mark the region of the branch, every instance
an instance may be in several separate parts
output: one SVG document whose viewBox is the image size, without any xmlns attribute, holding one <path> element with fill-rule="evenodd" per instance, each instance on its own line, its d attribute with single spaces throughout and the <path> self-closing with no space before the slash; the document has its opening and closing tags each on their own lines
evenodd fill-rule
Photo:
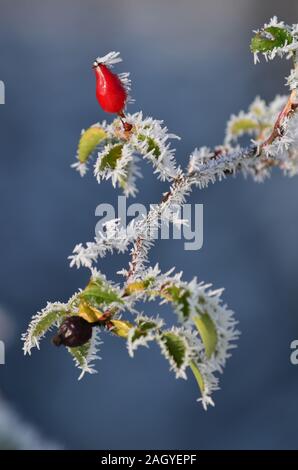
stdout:
<svg viewBox="0 0 298 470">
<path fill-rule="evenodd" d="M 181 219 L 181 207 L 194 187 L 205 188 L 210 184 L 240 172 L 260 182 L 270 175 L 271 168 L 277 167 L 290 176 L 298 173 L 298 131 L 297 108 L 298 68 L 296 57 L 298 49 L 298 24 L 290 26 L 274 17 L 255 33 L 250 44 L 256 61 L 260 53 L 270 60 L 277 56 L 294 58 L 294 66 L 286 80 L 291 92 L 290 97 L 276 97 L 269 105 L 259 98 L 255 99 L 246 112 L 242 111 L 228 121 L 224 145 L 211 149 L 204 147 L 194 150 L 184 171 L 176 164 L 175 151 L 168 141 L 178 137 L 170 133 L 162 121 L 143 116 L 142 112 L 127 114 L 125 109 L 128 99 L 128 74 L 114 74 L 110 67 L 121 61 L 119 53 L 113 52 L 97 59 L 93 65 L 96 77 L 97 100 L 102 108 L 117 115 L 112 123 L 97 123 L 82 132 L 79 142 L 75 167 L 83 177 L 93 154 L 98 152 L 93 172 L 98 181 L 110 179 L 114 187 L 118 186 L 126 196 L 135 196 L 137 192 L 136 179 L 142 176 L 137 165 L 140 157 L 152 165 L 155 174 L 163 181 L 169 181 L 170 187 L 157 205 L 151 205 L 147 216 L 142 219 L 134 218 L 125 229 L 118 219 L 110 220 L 96 236 L 94 241 L 76 246 L 71 257 L 71 265 L 83 266 L 91 269 L 91 277 L 86 287 L 75 294 L 65 303 L 50 303 L 34 317 L 27 331 L 23 336 L 25 353 L 29 353 L 33 347 L 39 347 L 39 340 L 53 327 L 58 327 L 59 344 L 66 346 L 83 376 L 85 372 L 94 373 L 93 362 L 98 358 L 99 330 L 109 330 L 115 335 L 126 339 L 128 351 L 131 357 L 139 346 L 146 346 L 152 341 L 156 342 L 177 378 L 186 378 L 186 371 L 192 371 L 198 383 L 204 408 L 213 403 L 211 395 L 218 387 L 217 373 L 221 373 L 239 335 L 233 313 L 222 301 L 222 289 L 211 290 L 209 285 L 194 279 L 188 282 L 182 279 L 182 273 L 174 273 L 174 268 L 163 274 L 158 266 L 148 267 L 148 253 L 157 236 L 162 220 L 180 227 L 185 221 Z M 113 283 L 94 267 L 99 258 L 113 252 L 121 253 L 130 249 L 131 259 L 128 270 L 117 272 L 127 276 L 123 286 Z M 146 317 L 135 309 L 137 302 L 155 300 L 170 303 L 180 325 L 167 329 L 159 317 Z M 237 144 L 243 135 L 253 136 L 252 144 L 246 147 Z M 128 312 L 134 316 L 134 323 L 121 319 L 122 312 Z"/>
<path fill-rule="evenodd" d="M 140 266 L 145 264 L 151 244 L 147 244 L 144 248 L 144 241 L 147 240 L 146 236 L 151 220 L 158 214 L 159 221 L 167 209 L 172 205 L 180 205 L 184 202 L 185 196 L 191 191 L 192 186 L 207 187 L 210 182 L 220 181 L 226 177 L 240 171 L 258 177 L 263 171 L 272 167 L 281 165 L 281 161 L 269 155 L 266 155 L 266 148 L 284 135 L 284 129 L 283 125 L 285 121 L 292 118 L 298 106 L 296 99 L 296 88 L 290 95 L 286 104 L 277 117 L 270 136 L 259 145 L 252 144 L 250 147 L 233 149 L 222 147 L 218 147 L 214 148 L 206 162 L 191 160 L 188 169 L 187 173 L 179 173 L 178 177 L 173 179 L 171 188 L 164 194 L 158 206 L 150 210 L 144 223 L 146 231 L 142 236 L 138 236 L 132 247 L 131 254 L 131 260 L 127 276 L 127 284 L 139 270 Z"/>
</svg>

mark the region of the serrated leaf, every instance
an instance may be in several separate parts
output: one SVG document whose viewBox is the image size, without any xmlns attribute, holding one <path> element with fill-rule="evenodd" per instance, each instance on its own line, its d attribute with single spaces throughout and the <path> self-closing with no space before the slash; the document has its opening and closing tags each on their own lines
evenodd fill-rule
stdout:
<svg viewBox="0 0 298 470">
<path fill-rule="evenodd" d="M 170 331 L 171 332 L 166 332 L 161 335 L 161 340 L 164 346 L 166 351 L 166 356 L 174 366 L 175 364 L 175 369 L 177 370 L 181 369 L 185 362 L 186 357 L 187 353 L 185 341 L 179 335 L 175 333 Z"/>
<path fill-rule="evenodd" d="M 61 304 L 57 303 L 57 305 L 53 304 L 49 305 L 45 308 L 39 313 L 33 317 L 28 329 L 22 336 L 24 343 L 23 349 L 25 354 L 30 354 L 33 347 L 39 347 L 39 341 L 51 328 L 53 326 L 60 323 L 69 313 L 68 308 L 62 308 Z"/>
<path fill-rule="evenodd" d="M 63 319 L 63 318 L 69 314 L 65 311 L 61 310 L 62 311 L 50 311 L 37 323 L 32 331 L 32 335 L 35 337 L 39 337 L 41 336 L 47 331 L 58 321 Z"/>
<path fill-rule="evenodd" d="M 117 161 L 121 158 L 122 154 L 123 144 L 116 144 L 107 151 L 102 157 L 100 161 L 100 166 L 98 170 L 103 171 L 108 168 L 112 169 L 116 169 Z"/>
<path fill-rule="evenodd" d="M 98 347 L 100 343 L 98 336 L 98 329 L 94 328 L 93 330 L 91 339 L 88 342 L 81 346 L 73 348 L 67 348 L 68 352 L 70 353 L 74 360 L 77 367 L 81 369 L 81 373 L 79 377 L 79 381 L 86 372 L 92 374 L 96 372 L 93 364 L 95 360 L 100 359 L 97 354 L 99 350 Z"/>
<path fill-rule="evenodd" d="M 143 346 L 147 346 L 149 342 L 155 340 L 160 328 L 162 327 L 163 323 L 161 320 L 155 321 L 147 317 L 143 317 L 136 320 L 137 325 L 132 328 L 129 333 L 127 343 L 129 354 L 131 357 L 134 355 L 134 351 L 141 345 Z"/>
<path fill-rule="evenodd" d="M 130 295 L 136 292 L 144 291 L 145 288 L 144 283 L 143 281 L 136 281 L 128 284 L 125 289 L 125 293 L 126 295 Z"/>
<path fill-rule="evenodd" d="M 147 150 L 148 152 L 152 152 L 155 157 L 158 158 L 161 154 L 160 148 L 158 144 L 152 137 L 141 134 L 137 136 L 140 141 L 146 141 L 147 145 Z"/>
<path fill-rule="evenodd" d="M 82 135 L 79 142 L 78 149 L 78 158 L 81 163 L 85 163 L 94 151 L 99 144 L 107 137 L 107 133 L 101 127 L 93 126 L 85 131 Z"/>
<path fill-rule="evenodd" d="M 256 35 L 252 38 L 250 47 L 252 52 L 261 52 L 265 53 L 271 51 L 275 48 L 282 47 L 287 43 L 288 44 L 292 43 L 293 39 L 291 34 L 284 28 L 279 27 L 275 26 L 270 26 L 256 33 Z"/>
<path fill-rule="evenodd" d="M 197 382 L 202 396 L 203 396 L 205 390 L 205 386 L 203 377 L 197 365 L 194 361 L 190 361 L 189 365 L 195 378 Z"/>
<path fill-rule="evenodd" d="M 216 349 L 218 339 L 215 325 L 208 313 L 204 313 L 201 315 L 197 315 L 192 318 L 198 331 L 202 339 L 204 345 L 207 358 L 210 358 Z"/>
<path fill-rule="evenodd" d="M 99 306 L 103 304 L 108 305 L 114 302 L 117 302 L 123 304 L 123 301 L 120 296 L 117 290 L 112 287 L 112 286 L 105 282 L 101 279 L 92 279 L 84 290 L 84 291 L 80 293 L 80 297 L 89 302 L 93 302 Z"/>
<path fill-rule="evenodd" d="M 150 331 L 154 330 L 158 327 L 157 326 L 156 322 L 148 320 L 143 320 L 138 323 L 138 326 L 134 328 L 134 331 L 131 340 L 133 342 L 143 337 L 146 337 Z"/>
</svg>

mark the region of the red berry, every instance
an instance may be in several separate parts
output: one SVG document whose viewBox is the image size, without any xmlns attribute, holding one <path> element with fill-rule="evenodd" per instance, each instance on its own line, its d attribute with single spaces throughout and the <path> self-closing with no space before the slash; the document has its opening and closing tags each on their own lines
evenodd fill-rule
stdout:
<svg viewBox="0 0 298 470">
<path fill-rule="evenodd" d="M 97 64 L 94 68 L 96 79 L 96 96 L 99 103 L 103 110 L 110 113 L 122 113 L 126 103 L 127 97 L 127 92 L 123 84 L 117 75 L 112 72 L 106 65 L 102 64 Z"/>
</svg>

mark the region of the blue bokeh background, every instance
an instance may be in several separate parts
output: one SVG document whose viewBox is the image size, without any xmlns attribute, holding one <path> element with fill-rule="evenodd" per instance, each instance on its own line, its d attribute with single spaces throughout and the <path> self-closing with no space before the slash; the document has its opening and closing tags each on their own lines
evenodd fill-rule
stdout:
<svg viewBox="0 0 298 470">
<path fill-rule="evenodd" d="M 0 78 L 6 84 L 6 104 L 0 107 L 0 186 L 1 222 L 0 303 L 15 323 L 14 340 L 7 351 L 7 364 L 0 369 L 0 387 L 4 395 L 26 419 L 67 448 L 127 449 L 132 448 L 210 449 L 251 448 L 297 448 L 298 397 L 298 367 L 290 364 L 290 342 L 298 337 L 298 221 L 297 212 L 298 180 L 285 178 L 277 173 L 262 186 L 239 177 L 194 192 L 190 200 L 204 204 L 204 247 L 198 252 L 184 251 L 182 241 L 162 241 L 152 252 L 152 263 L 159 262 L 164 271 L 175 264 L 188 280 L 197 274 L 200 279 L 226 288 L 225 299 L 235 311 L 242 333 L 238 348 L 229 362 L 221 381 L 222 390 L 216 393 L 216 407 L 205 413 L 195 400 L 198 394 L 194 380 L 176 381 L 156 348 L 140 350 L 134 361 L 129 358 L 122 342 L 110 336 L 104 336 L 98 374 L 77 382 L 78 373 L 65 351 L 54 349 L 46 339 L 39 353 L 35 351 L 30 359 L 22 355 L 20 337 L 32 315 L 50 300 L 65 300 L 88 280 L 88 271 L 69 269 L 67 258 L 76 243 L 91 240 L 94 235 L 96 205 L 102 202 L 116 203 L 118 194 L 107 182 L 99 186 L 90 173 L 83 181 L 71 168 L 81 128 L 105 118 L 94 97 L 94 79 L 90 66 L 93 59 L 111 50 L 120 50 L 125 62 L 116 70 L 132 72 L 134 104 L 130 111 L 143 109 L 146 114 L 165 120 L 170 130 L 184 138 L 176 144 L 178 161 L 183 165 L 194 146 L 221 144 L 226 121 L 230 114 L 248 106 L 257 93 L 267 100 L 284 91 L 284 78 L 288 72 L 288 63 L 279 61 L 254 66 L 248 45 L 252 31 L 275 14 L 291 23 L 298 21 L 298 4 L 290 0 L 220 0 L 138 0 L 34 1 L 0 0 Z M 149 166 L 144 166 L 144 178 L 138 200 L 144 203 L 157 202 L 166 185 L 156 181 Z M 122 256 L 101 260 L 100 267 L 110 279 L 121 280 L 115 273 L 129 258 Z"/>
</svg>

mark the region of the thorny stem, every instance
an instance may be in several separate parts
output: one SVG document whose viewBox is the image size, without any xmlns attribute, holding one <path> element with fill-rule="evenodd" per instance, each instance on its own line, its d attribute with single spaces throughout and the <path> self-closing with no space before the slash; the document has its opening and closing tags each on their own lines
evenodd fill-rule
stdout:
<svg viewBox="0 0 298 470">
<path fill-rule="evenodd" d="M 126 120 L 126 117 L 123 111 L 119 113 L 119 115 L 120 119 L 123 126 L 124 132 L 130 132 L 132 130 L 133 126 L 133 125 Z"/>
<path fill-rule="evenodd" d="M 135 242 L 131 251 L 131 259 L 130 268 L 127 275 L 127 282 L 129 279 L 134 273 L 136 269 L 137 261 L 140 251 L 142 248 L 142 238 L 140 237 L 138 237 Z"/>
<path fill-rule="evenodd" d="M 131 251 L 131 257 L 130 268 L 127 275 L 127 282 L 132 277 L 135 272 L 138 258 L 143 247 L 143 239 L 142 237 L 138 237 L 135 242 Z M 181 174 L 180 176 L 173 180 L 173 184 L 172 188 L 163 195 L 161 202 L 161 204 L 167 202 L 170 198 L 173 190 L 177 186 L 183 181 L 185 181 L 185 177 Z M 147 217 L 147 220 L 149 220 L 150 212 L 149 213 Z"/>
<path fill-rule="evenodd" d="M 287 102 L 283 109 L 280 113 L 275 123 L 272 131 L 270 135 L 259 147 L 259 156 L 264 148 L 268 145 L 272 144 L 275 139 L 283 135 L 284 130 L 283 127 L 283 123 L 286 118 L 290 117 L 297 108 L 298 104 L 296 100 L 296 90 L 294 89 L 291 93 Z"/>
</svg>

